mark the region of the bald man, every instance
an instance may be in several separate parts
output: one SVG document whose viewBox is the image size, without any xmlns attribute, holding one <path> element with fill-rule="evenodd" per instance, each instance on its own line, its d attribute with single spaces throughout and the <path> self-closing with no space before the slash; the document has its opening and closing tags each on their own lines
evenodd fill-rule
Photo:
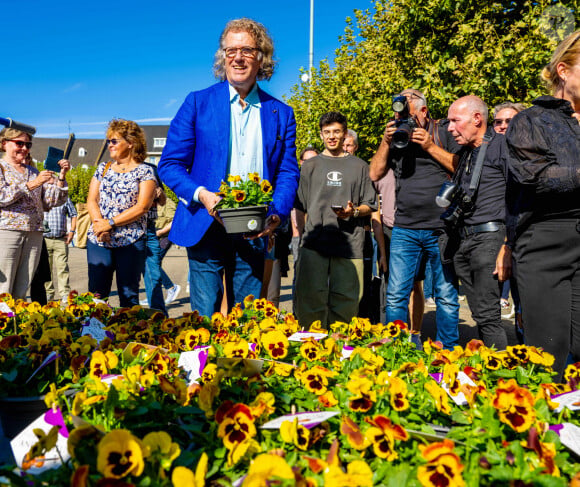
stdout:
<svg viewBox="0 0 580 487">
<path fill-rule="evenodd" d="M 483 100 L 475 96 L 466 96 L 455 101 L 450 107 L 448 113 L 449 124 L 448 130 L 461 147 L 459 165 L 453 180 L 471 200 L 471 204 L 457 205 L 464 214 L 459 216 L 458 227 L 461 240 L 454 258 L 455 270 L 465 289 L 472 315 L 477 324 L 480 337 L 487 347 L 495 346 L 499 351 L 507 347 L 507 337 L 501 322 L 500 291 L 500 282 L 508 278 L 511 268 L 511 251 L 504 246 L 505 234 L 505 202 L 507 174 L 507 150 L 504 135 L 495 132 L 488 124 L 488 109 Z M 453 201 L 446 214 L 452 214 L 454 206 Z"/>
</svg>

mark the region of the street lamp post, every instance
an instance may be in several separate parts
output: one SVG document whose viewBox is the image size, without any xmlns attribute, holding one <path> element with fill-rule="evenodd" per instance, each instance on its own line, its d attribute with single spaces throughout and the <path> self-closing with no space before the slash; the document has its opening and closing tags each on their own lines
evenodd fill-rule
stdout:
<svg viewBox="0 0 580 487">
<path fill-rule="evenodd" d="M 310 26 L 309 49 L 309 79 L 312 83 L 313 59 L 314 49 L 313 45 L 314 29 L 314 0 L 310 0 Z"/>
</svg>

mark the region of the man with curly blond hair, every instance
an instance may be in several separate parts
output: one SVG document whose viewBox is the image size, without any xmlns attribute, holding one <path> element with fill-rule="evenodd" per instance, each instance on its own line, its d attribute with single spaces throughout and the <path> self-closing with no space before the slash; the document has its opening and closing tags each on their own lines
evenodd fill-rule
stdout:
<svg viewBox="0 0 580 487">
<path fill-rule="evenodd" d="M 169 237 L 172 242 L 187 247 L 189 266 L 190 298 L 191 307 L 206 316 L 219 311 L 224 291 L 224 272 L 229 306 L 242 301 L 249 294 L 259 296 L 261 290 L 267 238 L 290 213 L 298 183 L 299 175 L 295 151 L 296 125 L 292 109 L 261 90 L 256 80 L 269 80 L 274 71 L 273 42 L 262 24 L 246 18 L 230 21 L 222 32 L 218 49 L 215 55 L 214 73 L 220 82 L 206 89 L 190 93 L 171 124 L 159 168 L 160 177 L 176 194 L 180 200 Z M 271 182 L 274 190 L 265 229 L 255 236 L 227 235 L 214 208 L 220 199 L 215 193 L 229 174 L 244 177 L 253 172 Z"/>
</svg>

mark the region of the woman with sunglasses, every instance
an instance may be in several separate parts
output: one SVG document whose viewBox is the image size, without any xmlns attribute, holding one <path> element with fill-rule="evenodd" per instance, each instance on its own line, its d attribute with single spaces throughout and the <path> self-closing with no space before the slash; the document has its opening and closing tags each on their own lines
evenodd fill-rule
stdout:
<svg viewBox="0 0 580 487">
<path fill-rule="evenodd" d="M 553 54 L 550 62 L 542 72 L 542 78 L 554 96 L 542 96 L 533 101 L 532 107 L 517 114 L 510 123 L 506 136 L 509 149 L 510 172 L 515 182 L 508 190 L 510 197 L 508 203 L 512 217 L 508 223 L 508 246 L 513 246 L 516 263 L 516 274 L 522 306 L 525 344 L 540 347 L 555 356 L 554 370 L 557 374 L 555 381 L 561 380 L 569 353 L 574 361 L 580 361 L 580 125 L 580 30 L 561 42 Z"/>
<path fill-rule="evenodd" d="M 99 165 L 91 181 L 87 201 L 87 207 L 92 223 L 88 233 L 87 252 L 89 279 L 89 292 L 97 293 L 103 298 L 109 297 L 111 289 L 114 272 L 115 274 L 121 307 L 130 307 L 138 304 L 139 283 L 145 261 L 146 249 L 146 214 L 153 202 L 154 192 L 157 185 L 153 169 L 144 163 L 147 151 L 144 131 L 134 122 L 120 119 L 110 122 L 107 132 L 108 147 L 112 161 Z"/>
<path fill-rule="evenodd" d="M 0 133 L 0 149 L 3 155 L 0 159 L 0 293 L 10 293 L 15 298 L 25 299 L 39 261 L 43 238 L 43 226 L 44 212 L 51 208 L 65 203 L 68 193 L 68 188 L 65 177 L 71 165 L 67 160 L 58 161 L 61 170 L 59 175 L 47 170 L 39 171 L 27 162 L 33 138 L 27 133 L 11 128 L 4 128 Z"/>
</svg>

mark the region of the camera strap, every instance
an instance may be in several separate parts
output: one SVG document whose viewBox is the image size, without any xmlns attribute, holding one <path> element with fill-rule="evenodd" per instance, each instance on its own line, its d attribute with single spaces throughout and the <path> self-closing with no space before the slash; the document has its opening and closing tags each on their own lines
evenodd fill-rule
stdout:
<svg viewBox="0 0 580 487">
<path fill-rule="evenodd" d="M 473 173 L 470 184 L 469 189 L 475 194 L 478 188 L 482 172 L 484 160 L 489 143 L 492 138 L 489 134 L 484 135 L 482 143 L 473 169 Z"/>
</svg>

